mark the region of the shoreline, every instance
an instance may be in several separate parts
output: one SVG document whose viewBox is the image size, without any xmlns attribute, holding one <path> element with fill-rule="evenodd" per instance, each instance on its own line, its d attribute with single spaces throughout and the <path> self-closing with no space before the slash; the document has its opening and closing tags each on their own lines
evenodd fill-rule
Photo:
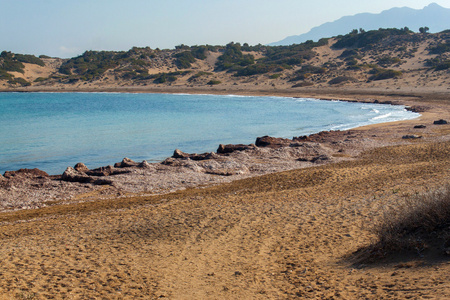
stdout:
<svg viewBox="0 0 450 300">
<path fill-rule="evenodd" d="M 407 119 L 369 124 L 364 124 L 345 129 L 337 129 L 336 131 L 347 131 L 362 128 L 368 126 L 376 126 L 387 123 L 393 123 L 407 121 L 420 118 L 422 112 L 417 111 L 412 107 L 401 103 L 394 103 L 394 101 L 388 100 L 382 101 L 378 101 L 378 99 L 367 99 L 355 98 L 343 99 L 336 97 L 310 97 L 294 95 L 289 96 L 283 92 L 281 94 L 268 94 L 256 92 L 252 92 L 249 94 L 211 93 L 205 93 L 208 91 L 200 91 L 188 93 L 160 92 L 150 91 L 130 92 L 118 88 L 116 92 L 108 91 L 81 91 L 77 90 L 71 91 L 66 90 L 64 91 L 4 91 L 0 90 L 0 92 L 6 93 L 10 92 L 27 93 L 84 93 L 88 94 L 93 93 L 102 93 L 106 94 L 110 93 L 139 94 L 143 93 L 156 94 L 181 95 L 213 95 L 255 97 L 273 97 L 297 99 L 309 99 L 325 101 L 338 101 L 358 103 L 378 104 L 382 104 L 402 106 L 407 110 L 418 113 L 419 115 L 411 119 Z M 150 158 L 146 159 L 150 163 L 160 163 L 171 156 L 154 159 Z M 21 169 L 6 170 L 2 173 L 11 172 L 19 171 Z M 51 176 L 61 176 L 62 172 L 57 174 L 48 174 Z M 308 135 L 313 135 L 320 132 L 314 132 Z M 94 168 L 101 168 L 107 166 L 98 166 Z M 332 129 L 322 131 L 335 131 Z M 40 170 L 46 172 L 48 171 L 38 168 Z M 281 138 L 278 136 L 273 136 L 276 138 Z M 255 140 L 257 137 L 253 137 Z"/>
<path fill-rule="evenodd" d="M 450 139 L 450 134 L 434 134 L 436 126 L 430 125 L 437 119 L 450 119 L 450 95 L 444 100 L 435 100 L 432 96 L 412 95 L 394 98 L 383 95 L 360 97 L 354 94 L 350 97 L 341 97 L 345 91 L 328 98 L 324 93 L 319 99 L 324 100 L 334 100 L 370 103 L 385 103 L 408 106 L 418 111 L 421 115 L 416 119 L 373 124 L 342 131 L 330 132 L 329 136 L 324 136 L 320 133 L 312 134 L 310 141 L 290 141 L 298 146 L 292 147 L 284 147 L 273 149 L 269 147 L 257 147 L 218 156 L 212 151 L 213 159 L 197 160 L 181 158 L 168 158 L 162 162 L 151 163 L 142 168 L 128 168 L 105 171 L 106 167 L 98 168 L 99 172 L 108 172 L 108 177 L 92 177 L 90 183 L 100 178 L 106 185 L 79 182 L 61 181 L 62 174 L 41 178 L 35 174 L 16 176 L 12 179 L 6 180 L 0 177 L 0 211 L 5 211 L 45 207 L 54 203 L 68 203 L 89 201 L 114 197 L 124 197 L 140 195 L 154 195 L 165 194 L 189 188 L 221 184 L 241 179 L 285 171 L 310 167 L 348 160 L 356 159 L 360 153 L 370 149 L 391 145 L 396 145 L 436 139 L 446 140 Z M 287 96 L 287 93 L 252 93 L 240 93 L 245 96 Z M 290 97 L 310 97 L 313 95 L 300 93 L 288 93 Z M 419 135 L 424 138 L 409 140 L 401 138 L 406 135 Z M 412 127 L 427 123 L 427 128 L 419 131 Z"/>
</svg>

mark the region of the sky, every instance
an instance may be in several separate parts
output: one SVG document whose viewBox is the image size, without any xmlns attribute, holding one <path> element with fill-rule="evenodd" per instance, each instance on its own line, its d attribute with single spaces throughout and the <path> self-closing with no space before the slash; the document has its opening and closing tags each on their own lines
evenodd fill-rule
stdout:
<svg viewBox="0 0 450 300">
<path fill-rule="evenodd" d="M 0 0 L 0 51 L 5 50 L 23 54 L 46 55 L 64 58 L 77 56 L 88 50 L 128 50 L 134 46 L 167 49 L 172 49 L 177 45 L 224 45 L 232 41 L 254 45 L 275 42 L 292 35 L 298 35 L 324 23 L 334 21 L 344 16 L 367 12 L 376 13 L 395 7 L 407 7 L 421 9 L 433 2 L 450 9 L 450 0 L 283 0 L 104 0 Z"/>
</svg>

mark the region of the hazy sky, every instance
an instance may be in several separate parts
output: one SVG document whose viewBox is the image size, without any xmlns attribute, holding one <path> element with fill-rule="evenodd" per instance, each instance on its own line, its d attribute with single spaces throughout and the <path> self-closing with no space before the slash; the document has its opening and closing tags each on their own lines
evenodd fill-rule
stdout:
<svg viewBox="0 0 450 300">
<path fill-rule="evenodd" d="M 194 45 L 201 44 L 224 45 L 231 41 L 252 44 L 265 44 L 277 41 L 291 35 L 296 35 L 308 32 L 311 28 L 344 16 L 365 12 L 378 13 L 389 8 L 406 6 L 419 9 L 433 2 L 450 9 L 450 0 L 158 0 L 0 0 L 0 50 L 7 50 L 17 53 L 66 57 L 76 56 L 87 50 L 129 50 L 132 46 L 158 48 L 172 48 L 178 44 Z"/>
</svg>

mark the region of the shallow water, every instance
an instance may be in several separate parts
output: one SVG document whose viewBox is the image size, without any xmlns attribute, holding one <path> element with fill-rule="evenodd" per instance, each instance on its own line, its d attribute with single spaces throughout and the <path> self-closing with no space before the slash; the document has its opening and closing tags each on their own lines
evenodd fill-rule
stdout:
<svg viewBox="0 0 450 300">
<path fill-rule="evenodd" d="M 345 130 L 363 125 L 416 118 L 418 114 L 407 111 L 401 106 L 292 98 L 212 95 L 93 93 L 0 93 L 0 172 L 25 168 L 38 168 L 52 174 L 60 174 L 68 167 L 82 161 L 90 168 L 112 164 L 128 157 L 137 161 L 159 161 L 171 155 L 176 148 L 189 153 L 215 151 L 219 144 L 254 143 L 256 137 L 266 135 L 290 138 L 326 130 Z"/>
</svg>

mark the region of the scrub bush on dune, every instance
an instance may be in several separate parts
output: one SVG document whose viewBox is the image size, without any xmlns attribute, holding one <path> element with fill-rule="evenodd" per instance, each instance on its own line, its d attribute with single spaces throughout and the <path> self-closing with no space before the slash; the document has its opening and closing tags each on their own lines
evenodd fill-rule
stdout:
<svg viewBox="0 0 450 300">
<path fill-rule="evenodd" d="M 372 229 L 377 237 L 377 242 L 364 249 L 359 249 L 368 254 L 369 260 L 404 251 L 408 251 L 416 254 L 422 256 L 427 250 L 436 251 L 441 254 L 450 255 L 450 183 L 443 187 L 443 188 L 426 193 L 407 198 L 404 203 L 400 203 L 396 208 L 385 212 L 379 223 Z"/>
</svg>

